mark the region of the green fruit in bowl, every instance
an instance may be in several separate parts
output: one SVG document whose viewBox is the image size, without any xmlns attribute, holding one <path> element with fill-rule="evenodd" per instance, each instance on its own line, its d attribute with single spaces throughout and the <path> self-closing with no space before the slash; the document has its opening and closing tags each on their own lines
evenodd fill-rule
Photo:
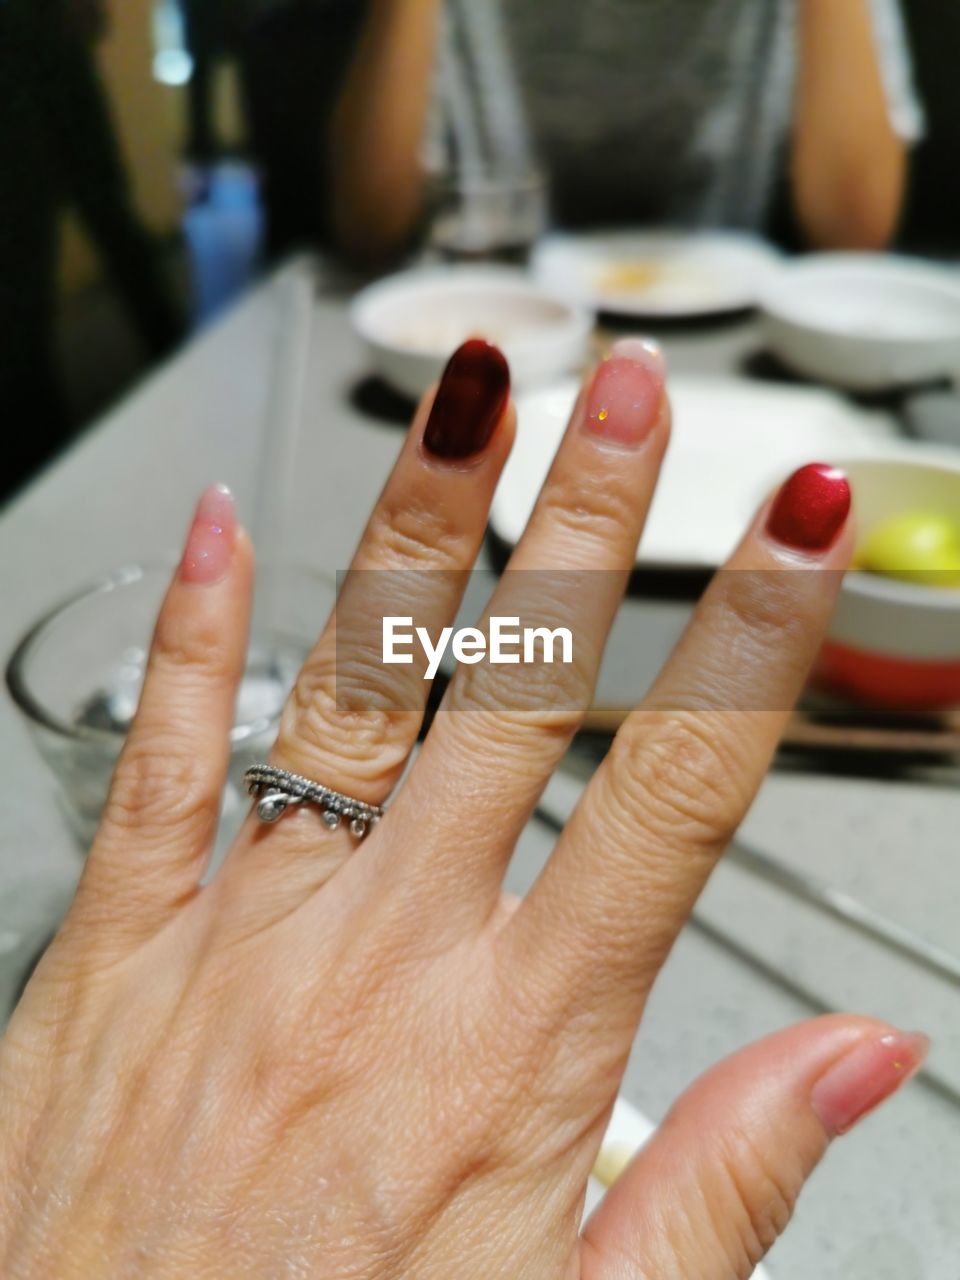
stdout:
<svg viewBox="0 0 960 1280">
<path fill-rule="evenodd" d="M 936 587 L 960 588 L 960 521 L 935 512 L 920 511 L 902 514 L 888 519 L 875 526 L 861 545 L 856 559 L 857 567 L 873 573 L 896 577 L 913 582 Z"/>
</svg>

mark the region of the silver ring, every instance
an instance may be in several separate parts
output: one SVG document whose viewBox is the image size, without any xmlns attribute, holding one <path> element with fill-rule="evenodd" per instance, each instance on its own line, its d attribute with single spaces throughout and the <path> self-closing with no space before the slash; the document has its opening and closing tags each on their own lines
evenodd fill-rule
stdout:
<svg viewBox="0 0 960 1280">
<path fill-rule="evenodd" d="M 247 770 L 244 781 L 250 794 L 257 798 L 256 814 L 264 823 L 275 823 L 291 808 L 304 804 L 313 804 L 321 810 L 322 821 L 332 831 L 338 829 L 344 821 L 349 822 L 351 835 L 362 840 L 384 815 L 384 809 L 349 797 L 303 777 L 266 764 L 258 764 Z"/>
</svg>

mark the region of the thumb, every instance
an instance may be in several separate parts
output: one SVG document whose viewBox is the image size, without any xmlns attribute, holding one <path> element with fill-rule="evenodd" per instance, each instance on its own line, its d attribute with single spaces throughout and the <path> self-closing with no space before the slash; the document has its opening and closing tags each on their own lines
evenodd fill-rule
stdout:
<svg viewBox="0 0 960 1280">
<path fill-rule="evenodd" d="M 925 1036 L 902 1033 L 873 1020 L 831 1015 L 773 1035 L 720 1063 L 684 1094 L 655 1135 L 638 1154 L 583 1230 L 581 1274 L 584 1280 L 655 1280 L 746 1280 L 786 1226 L 803 1185 L 832 1140 L 889 1097 L 922 1066 L 929 1046 Z"/>
</svg>

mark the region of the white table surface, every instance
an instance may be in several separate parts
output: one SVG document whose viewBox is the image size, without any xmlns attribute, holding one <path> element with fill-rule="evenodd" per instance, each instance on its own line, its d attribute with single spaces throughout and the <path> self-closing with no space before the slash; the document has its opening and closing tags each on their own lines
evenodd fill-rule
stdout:
<svg viewBox="0 0 960 1280">
<path fill-rule="evenodd" d="M 177 549 L 199 489 L 212 480 L 231 484 L 247 517 L 251 511 L 272 365 L 276 285 L 269 281 L 93 429 L 0 517 L 0 650 L 5 656 L 31 621 L 66 592 L 105 570 Z M 769 1259 L 773 1280 L 957 1280 L 960 1275 L 960 1110 L 953 1099 L 918 1083 L 836 1146 L 804 1194 L 795 1222 Z M 915 783 L 887 783 L 792 775 L 770 776 L 742 834 L 784 862 L 845 888 L 939 944 L 960 952 L 958 921 L 960 789 Z M 824 1003 L 874 1014 L 934 1035 L 933 1072 L 960 1092 L 960 999 L 956 991 L 750 879 L 737 868 L 722 865 L 701 902 L 701 917 Z M 366 415 L 350 399 L 364 368 L 362 353 L 348 329 L 343 298 L 331 292 L 318 303 L 305 435 L 289 526 L 299 557 L 330 571 L 342 569 L 401 442 L 400 428 Z M 624 1086 L 624 1095 L 653 1118 L 661 1118 L 674 1095 L 712 1062 L 751 1039 L 811 1014 L 811 1004 L 692 926 L 681 937 L 656 987 Z M 50 911 L 45 902 L 70 891 L 80 865 L 54 805 L 54 785 L 33 753 L 26 730 L 6 696 L 0 708 L 0 934 L 10 927 L 9 911 Z M 672 367 L 712 372 L 730 368 L 756 341 L 750 325 L 665 337 Z M 643 624 L 645 663 L 651 668 L 683 621 L 685 607 L 630 604 L 630 625 Z M 533 824 L 523 838 L 509 878 L 512 889 L 527 886 L 552 845 L 550 833 Z M 562 813 L 577 789 L 562 777 L 547 794 Z"/>
</svg>

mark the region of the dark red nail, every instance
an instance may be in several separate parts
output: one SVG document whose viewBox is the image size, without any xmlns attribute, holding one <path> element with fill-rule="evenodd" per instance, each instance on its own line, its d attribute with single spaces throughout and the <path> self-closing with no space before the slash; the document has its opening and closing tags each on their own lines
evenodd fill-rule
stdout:
<svg viewBox="0 0 960 1280">
<path fill-rule="evenodd" d="M 423 439 L 425 449 L 435 457 L 445 460 L 463 460 L 480 453 L 489 442 L 506 408 L 510 393 L 510 373 L 508 364 L 500 349 L 476 338 L 465 343 L 451 357 L 441 380 Z"/>
<path fill-rule="evenodd" d="M 767 526 L 768 535 L 794 549 L 811 552 L 823 552 L 831 546 L 846 522 L 851 506 L 851 492 L 849 482 L 843 472 L 827 464 L 814 463 L 799 469 L 783 485 L 774 503 Z"/>
</svg>

